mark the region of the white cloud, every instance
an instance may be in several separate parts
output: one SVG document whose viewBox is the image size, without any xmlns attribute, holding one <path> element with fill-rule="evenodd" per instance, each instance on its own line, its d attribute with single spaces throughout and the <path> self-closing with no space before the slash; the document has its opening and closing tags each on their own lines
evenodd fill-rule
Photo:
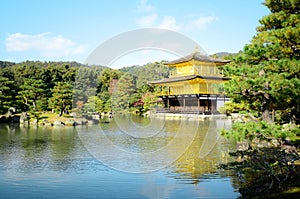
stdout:
<svg viewBox="0 0 300 199">
<path fill-rule="evenodd" d="M 208 16 L 204 17 L 201 17 L 195 20 L 192 20 L 189 24 L 188 22 L 187 29 L 197 29 L 202 30 L 206 28 L 207 26 L 208 25 L 218 20 L 218 17 L 214 16 Z"/>
<path fill-rule="evenodd" d="M 142 13 L 146 12 L 150 13 L 148 12 L 152 12 L 154 11 L 154 7 L 153 6 L 149 4 L 147 0 L 140 0 L 137 7 L 137 11 Z"/>
<path fill-rule="evenodd" d="M 137 24 L 142 27 L 152 27 L 154 24 L 158 16 L 156 13 L 153 13 L 153 14 L 145 16 L 142 17 L 136 20 Z"/>
<path fill-rule="evenodd" d="M 180 25 L 178 25 L 176 19 L 172 16 L 165 16 L 160 20 L 158 20 L 158 15 L 155 11 L 155 7 L 149 4 L 147 0 L 140 0 L 137 6 L 137 10 L 141 13 L 145 14 L 146 12 L 146 15 L 142 16 L 139 18 L 135 20 L 138 26 L 143 27 L 150 27 L 166 29 L 170 29 L 176 31 L 177 31 L 180 29 Z"/>
<path fill-rule="evenodd" d="M 154 6 L 150 4 L 149 4 L 147 0 L 139 0 L 138 4 L 137 5 L 137 10 L 140 14 L 144 15 L 136 19 L 135 21 L 139 27 L 149 27 L 167 29 L 173 30 L 175 31 L 186 30 L 190 31 L 191 30 L 196 30 L 201 31 L 207 28 L 208 25 L 218 20 L 218 16 L 209 16 L 199 17 L 197 18 L 194 16 L 188 20 L 185 21 L 181 23 L 178 19 L 173 16 L 159 16 L 159 14 L 154 10 L 156 10 Z"/>
<path fill-rule="evenodd" d="M 180 29 L 180 25 L 178 25 L 176 19 L 174 17 L 170 16 L 164 16 L 162 22 L 157 26 L 160 28 L 173 30 L 175 31 L 179 31 Z"/>
<path fill-rule="evenodd" d="M 181 27 L 177 22 L 175 18 L 171 16 L 164 16 L 162 20 L 160 21 L 158 21 L 158 16 L 156 13 L 152 13 L 151 15 L 142 16 L 141 18 L 136 19 L 136 23 L 141 27 L 152 27 L 157 28 L 168 29 L 176 31 L 178 31 L 182 28 Z"/>
<path fill-rule="evenodd" d="M 56 36 L 50 33 L 44 33 L 32 35 L 28 34 L 17 33 L 11 34 L 6 38 L 6 50 L 11 52 L 14 51 L 22 52 L 25 51 L 36 51 L 43 56 L 48 57 L 63 57 L 83 53 L 87 49 L 86 46 L 81 45 L 77 44 L 71 40 L 59 35 Z"/>
</svg>

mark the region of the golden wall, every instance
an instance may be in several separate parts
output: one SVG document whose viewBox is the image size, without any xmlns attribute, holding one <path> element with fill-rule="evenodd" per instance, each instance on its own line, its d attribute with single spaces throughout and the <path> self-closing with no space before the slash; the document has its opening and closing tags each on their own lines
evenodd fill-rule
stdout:
<svg viewBox="0 0 300 199">
<path fill-rule="evenodd" d="M 221 76 L 222 74 L 222 73 L 218 68 L 218 66 L 221 64 L 213 63 L 209 63 L 192 60 L 193 61 L 185 62 L 173 65 L 173 67 L 176 67 L 176 74 L 173 75 L 173 77 L 176 76 L 195 75 L 214 76 Z"/>
<path fill-rule="evenodd" d="M 169 87 L 166 91 L 161 93 L 161 95 L 173 95 L 192 94 L 220 94 L 219 90 L 218 90 L 221 86 L 222 88 L 223 81 L 221 80 L 207 80 L 200 79 L 196 79 L 192 80 L 173 83 L 167 83 L 163 85 Z"/>
</svg>

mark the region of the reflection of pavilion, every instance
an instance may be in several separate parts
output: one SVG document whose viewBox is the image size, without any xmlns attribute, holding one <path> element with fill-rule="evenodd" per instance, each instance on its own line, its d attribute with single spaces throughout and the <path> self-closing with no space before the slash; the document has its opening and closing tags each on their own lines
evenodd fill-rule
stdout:
<svg viewBox="0 0 300 199">
<path fill-rule="evenodd" d="M 226 163 L 225 151 L 227 148 L 219 138 L 220 132 L 219 130 L 231 126 L 231 120 L 210 120 L 195 122 L 197 121 L 179 120 L 173 120 L 171 121 L 166 121 L 164 126 L 165 136 L 167 139 L 167 144 L 172 142 L 176 143 L 167 147 L 169 150 L 160 157 L 164 159 L 172 159 L 176 158 L 177 160 L 170 165 L 167 170 L 168 179 L 161 182 L 159 180 L 161 173 L 159 172 L 154 173 L 159 175 L 155 177 L 150 175 L 149 178 L 146 178 L 145 183 L 141 192 L 146 198 L 168 198 L 175 196 L 178 198 L 236 198 L 239 194 L 233 194 L 233 190 L 231 186 L 231 182 L 223 179 L 218 180 L 217 167 L 218 163 Z M 182 151 L 183 148 L 179 145 L 187 144 L 190 136 L 193 136 L 193 141 L 185 151 Z M 202 183 L 207 180 L 211 183 Z M 202 151 L 204 154 L 200 155 Z M 196 133 L 190 133 L 194 131 Z M 176 134 L 180 136 L 175 136 Z M 205 149 L 203 150 L 203 145 Z"/>
<path fill-rule="evenodd" d="M 173 167 L 177 175 L 176 177 L 185 181 L 189 181 L 190 183 L 197 184 L 201 179 L 206 177 L 217 172 L 217 166 L 227 162 L 228 154 L 228 149 L 225 145 L 220 137 L 220 133 L 221 129 L 231 126 L 231 120 L 211 120 L 209 121 L 202 121 L 199 123 L 199 127 L 194 139 L 192 143 L 181 157 L 173 163 Z M 172 155 L 172 151 L 170 151 L 170 155 Z M 178 133 L 184 133 L 183 131 Z M 184 136 L 181 138 L 184 139 Z"/>
<path fill-rule="evenodd" d="M 165 63 L 167 66 L 176 68 L 176 72 L 168 78 L 166 79 L 150 82 L 151 85 L 162 86 L 163 88 L 159 96 L 163 101 L 166 108 L 157 110 L 159 112 L 173 112 L 196 113 L 209 113 L 216 112 L 219 107 L 223 106 L 225 101 L 228 100 L 222 93 L 221 89 L 223 82 L 228 80 L 231 78 L 224 77 L 218 67 L 230 62 L 229 60 L 216 59 L 206 55 L 204 55 L 197 51 L 185 57 Z"/>
</svg>

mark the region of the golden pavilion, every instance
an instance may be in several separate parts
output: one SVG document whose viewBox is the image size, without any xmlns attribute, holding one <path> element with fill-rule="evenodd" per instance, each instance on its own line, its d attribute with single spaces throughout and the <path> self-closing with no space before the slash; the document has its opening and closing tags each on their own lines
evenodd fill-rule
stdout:
<svg viewBox="0 0 300 199">
<path fill-rule="evenodd" d="M 159 112 L 188 113 L 201 113 L 205 114 L 218 113 L 218 108 L 224 106 L 225 101 L 229 100 L 224 94 L 222 87 L 223 83 L 231 78 L 224 77 L 219 67 L 231 61 L 211 57 L 210 56 L 202 54 L 197 50 L 189 55 L 173 61 L 166 62 L 165 65 L 169 67 L 174 67 L 174 74 L 171 74 L 168 78 L 156 81 L 148 82 L 152 85 L 161 86 L 161 91 L 158 97 L 162 99 L 165 107 L 156 110 Z"/>
</svg>

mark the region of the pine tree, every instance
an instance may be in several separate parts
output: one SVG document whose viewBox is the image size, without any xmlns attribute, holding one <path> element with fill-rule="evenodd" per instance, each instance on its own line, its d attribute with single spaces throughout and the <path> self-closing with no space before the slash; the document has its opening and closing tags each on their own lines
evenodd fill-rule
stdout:
<svg viewBox="0 0 300 199">
<path fill-rule="evenodd" d="M 24 78 L 24 83 L 20 87 L 21 90 L 18 92 L 18 96 L 21 100 L 24 105 L 27 106 L 28 110 L 35 111 L 41 111 L 43 106 L 44 107 L 48 106 L 42 103 L 46 103 L 45 98 L 45 94 L 46 90 L 45 89 L 46 85 L 45 84 L 42 80 L 38 79 L 34 79 L 26 78 L 25 80 Z M 39 108 L 38 106 L 39 104 Z"/>
<path fill-rule="evenodd" d="M 9 80 L 8 78 L 3 76 L 0 73 L 0 114 L 2 114 L 6 113 L 9 108 L 11 107 L 13 102 L 12 101 L 13 95 L 12 97 L 12 92 L 11 88 L 13 87 L 13 81 Z"/>
<path fill-rule="evenodd" d="M 125 73 L 119 80 L 117 84 L 117 88 L 115 92 L 113 93 L 112 98 L 112 104 L 113 108 L 117 111 L 128 111 L 129 108 L 131 95 L 132 95 L 135 89 L 135 85 L 133 76 L 131 74 L 127 73 Z"/>
<path fill-rule="evenodd" d="M 289 122 L 294 123 L 299 122 L 300 106 L 299 93 L 300 95 L 300 82 L 299 78 L 300 72 L 300 13 L 299 15 L 300 5 L 299 0 L 267 0 L 263 3 L 270 9 L 271 13 L 260 20 L 261 25 L 257 29 L 257 33 L 250 44 L 246 45 L 243 51 L 235 58 L 231 64 L 224 67 L 225 75 L 232 77 L 232 80 L 227 83 L 226 90 L 228 94 L 235 103 L 242 103 L 247 105 L 246 107 L 263 120 L 270 123 L 275 120 L 279 123 L 284 123 Z"/>
<path fill-rule="evenodd" d="M 252 121 L 245 123 L 234 122 L 232 129 L 223 131 L 224 136 L 235 139 L 237 141 L 242 141 L 245 147 L 239 151 L 230 154 L 239 158 L 237 161 L 226 165 L 231 169 L 240 174 L 240 193 L 247 198 L 252 198 L 259 195 L 282 191 L 284 187 L 294 183 L 299 187 L 299 170 L 295 169 L 295 162 L 300 160 L 299 154 L 291 143 L 296 140 L 299 140 L 299 126 L 294 124 L 299 123 L 300 107 L 300 101 L 299 97 L 300 91 L 300 62 L 299 58 L 300 48 L 300 0 L 265 0 L 264 5 L 268 7 L 270 11 L 269 15 L 263 17 L 260 21 L 261 26 L 257 27 L 257 32 L 250 44 L 246 45 L 243 51 L 238 54 L 231 63 L 223 68 L 226 76 L 232 77 L 232 79 L 226 83 L 225 88 L 228 96 L 232 99 L 231 108 L 234 107 L 252 114 L 251 117 Z M 289 125 L 281 125 L 286 123 L 292 123 Z M 286 141 L 288 137 L 291 141 Z M 288 146 L 289 150 L 285 150 Z"/>
<path fill-rule="evenodd" d="M 73 88 L 71 84 L 67 82 L 57 82 L 53 89 L 51 89 L 52 95 L 52 96 L 49 100 L 50 107 L 57 111 L 59 111 L 59 116 L 61 117 L 64 112 L 71 109 L 72 101 L 72 88 Z"/>
</svg>

